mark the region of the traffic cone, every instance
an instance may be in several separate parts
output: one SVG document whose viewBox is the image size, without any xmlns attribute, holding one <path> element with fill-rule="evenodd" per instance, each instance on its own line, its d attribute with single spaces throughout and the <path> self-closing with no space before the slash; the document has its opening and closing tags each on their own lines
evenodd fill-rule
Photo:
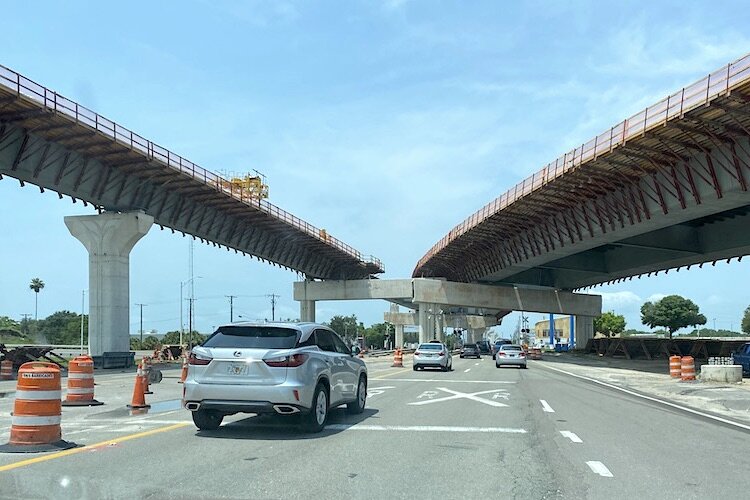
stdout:
<svg viewBox="0 0 750 500">
<path fill-rule="evenodd" d="M 144 389 L 144 385 L 143 362 L 142 360 L 137 370 L 137 371 L 133 394 L 131 404 L 127 405 L 128 408 L 138 409 L 141 408 L 150 408 L 150 405 L 146 404 L 145 400 Z"/>
<path fill-rule="evenodd" d="M 183 360 L 181 374 L 180 381 L 179 379 L 178 383 L 184 383 L 186 379 L 188 371 L 188 365 L 187 358 L 183 356 Z"/>
</svg>

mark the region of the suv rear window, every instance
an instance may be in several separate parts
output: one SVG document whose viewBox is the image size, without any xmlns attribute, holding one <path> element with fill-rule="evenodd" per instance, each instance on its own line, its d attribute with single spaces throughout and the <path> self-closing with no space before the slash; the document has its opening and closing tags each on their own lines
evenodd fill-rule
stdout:
<svg viewBox="0 0 750 500">
<path fill-rule="evenodd" d="M 220 348 L 256 348 L 279 349 L 289 349 L 295 347 L 297 339 L 298 331 L 294 329 L 274 327 L 252 326 L 225 326 L 220 328 L 205 341 L 202 345 L 203 347 Z"/>
</svg>

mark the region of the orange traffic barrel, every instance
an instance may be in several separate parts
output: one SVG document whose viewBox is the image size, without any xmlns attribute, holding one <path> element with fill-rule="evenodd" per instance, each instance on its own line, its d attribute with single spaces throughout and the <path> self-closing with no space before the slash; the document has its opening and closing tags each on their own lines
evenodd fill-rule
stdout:
<svg viewBox="0 0 750 500">
<path fill-rule="evenodd" d="M 397 349 L 394 354 L 394 360 L 392 366 L 393 367 L 403 367 L 403 355 L 401 349 Z"/>
<path fill-rule="evenodd" d="M 692 356 L 684 356 L 681 360 L 681 380 L 686 381 L 695 380 L 696 378 L 694 359 Z"/>
<path fill-rule="evenodd" d="M 13 361 L 7 359 L 0 362 L 0 380 L 13 380 Z"/>
<path fill-rule="evenodd" d="M 67 392 L 66 399 L 62 402 L 62 406 L 93 406 L 102 405 L 103 403 L 94 399 L 94 366 L 93 359 L 89 356 L 83 355 L 76 357 L 70 361 L 68 369 L 67 386 Z"/>
<path fill-rule="evenodd" d="M 188 369 L 188 365 L 187 358 L 183 356 L 183 360 L 181 374 L 180 380 L 178 380 L 178 383 L 184 383 L 187 377 Z"/>
<path fill-rule="evenodd" d="M 0 446 L 0 452 L 30 453 L 74 448 L 76 444 L 61 440 L 61 383 L 59 367 L 53 363 L 31 362 L 22 365 L 19 369 L 17 387 L 11 421 L 10 439 L 7 444 Z"/>
<path fill-rule="evenodd" d="M 670 377 L 675 378 L 681 378 L 681 356 L 673 355 L 675 356 L 670 356 L 669 361 L 669 369 Z"/>
</svg>

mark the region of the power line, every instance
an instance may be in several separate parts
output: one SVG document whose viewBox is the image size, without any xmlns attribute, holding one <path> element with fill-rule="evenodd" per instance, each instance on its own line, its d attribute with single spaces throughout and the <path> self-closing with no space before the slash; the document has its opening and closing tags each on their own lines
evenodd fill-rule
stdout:
<svg viewBox="0 0 750 500">
<path fill-rule="evenodd" d="M 271 298 L 272 319 L 272 321 L 275 321 L 275 313 L 276 299 L 281 297 L 279 296 L 281 295 L 273 294 L 268 294 L 267 296 Z"/>
</svg>

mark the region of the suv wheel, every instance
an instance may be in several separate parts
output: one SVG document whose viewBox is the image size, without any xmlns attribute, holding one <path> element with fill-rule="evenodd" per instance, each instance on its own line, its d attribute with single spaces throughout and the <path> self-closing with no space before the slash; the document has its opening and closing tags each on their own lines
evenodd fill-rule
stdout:
<svg viewBox="0 0 750 500">
<path fill-rule="evenodd" d="M 311 409 L 304 417 L 303 427 L 306 432 L 316 433 L 322 431 L 325 425 L 328 414 L 329 407 L 328 402 L 328 394 L 323 384 L 319 383 L 316 387 L 313 396 Z"/>
<path fill-rule="evenodd" d="M 224 415 L 214 410 L 197 410 L 192 412 L 192 418 L 194 423 L 199 430 L 217 430 L 222 423 Z"/>
<path fill-rule="evenodd" d="M 367 392 L 367 382 L 365 376 L 361 375 L 359 380 L 357 393 L 356 396 L 356 400 L 351 402 L 347 404 L 347 409 L 348 413 L 353 414 L 359 414 L 363 412 L 365 407 Z"/>
</svg>

